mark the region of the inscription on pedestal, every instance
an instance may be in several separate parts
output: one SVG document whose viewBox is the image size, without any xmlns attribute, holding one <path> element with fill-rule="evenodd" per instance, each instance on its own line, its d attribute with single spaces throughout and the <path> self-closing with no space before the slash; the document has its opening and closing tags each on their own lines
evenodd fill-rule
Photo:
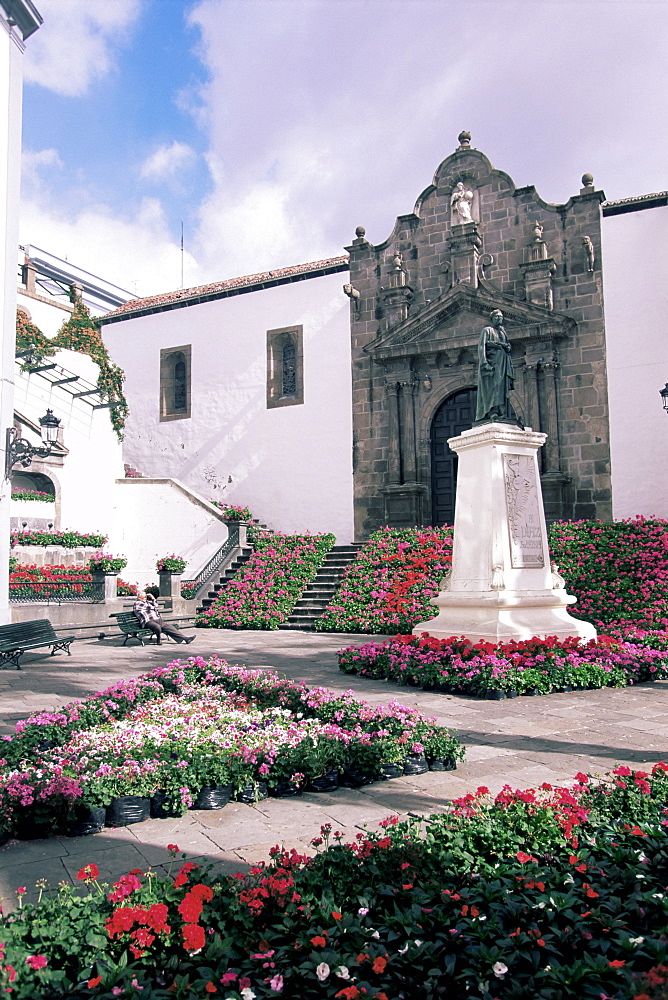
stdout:
<svg viewBox="0 0 668 1000">
<path fill-rule="evenodd" d="M 542 525 L 537 486 L 536 468 L 533 457 L 524 455 L 504 454 L 503 459 L 505 492 L 508 518 L 511 555 L 511 567 L 516 568 L 542 568 L 545 564 L 541 526 Z"/>
</svg>

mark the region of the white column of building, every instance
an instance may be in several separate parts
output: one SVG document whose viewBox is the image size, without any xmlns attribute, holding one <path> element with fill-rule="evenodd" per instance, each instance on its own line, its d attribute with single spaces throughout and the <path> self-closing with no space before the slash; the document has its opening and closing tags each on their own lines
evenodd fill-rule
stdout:
<svg viewBox="0 0 668 1000">
<path fill-rule="evenodd" d="M 4 478 L 6 429 L 13 423 L 13 381 L 15 345 L 20 177 L 23 64 L 24 42 L 41 24 L 41 16 L 29 0 L 0 0 L 0 204 L 4 222 L 0 240 L 0 472 L 3 481 L 0 487 L 0 625 L 11 621 L 8 599 L 8 572 L 10 515 L 9 510 L 10 484 Z"/>
</svg>

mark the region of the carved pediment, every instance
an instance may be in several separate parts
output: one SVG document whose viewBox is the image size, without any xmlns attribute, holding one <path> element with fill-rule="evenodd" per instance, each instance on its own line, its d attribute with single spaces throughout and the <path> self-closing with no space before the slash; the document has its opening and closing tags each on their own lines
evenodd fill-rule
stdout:
<svg viewBox="0 0 668 1000">
<path fill-rule="evenodd" d="M 505 296 L 484 282 L 476 290 L 465 284 L 456 285 L 438 299 L 431 302 L 390 330 L 384 332 L 363 349 L 379 362 L 395 358 L 407 357 L 446 350 L 455 352 L 476 345 L 482 327 L 488 323 L 490 313 L 498 308 L 504 313 L 504 324 L 511 342 L 556 341 L 569 336 L 575 328 L 575 321 L 567 316 L 536 305 Z"/>
</svg>

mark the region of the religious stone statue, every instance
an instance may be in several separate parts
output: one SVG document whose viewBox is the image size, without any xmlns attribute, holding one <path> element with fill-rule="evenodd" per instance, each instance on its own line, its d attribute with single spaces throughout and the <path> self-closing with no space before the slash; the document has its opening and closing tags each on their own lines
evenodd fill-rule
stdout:
<svg viewBox="0 0 668 1000">
<path fill-rule="evenodd" d="M 459 181 L 457 184 L 451 196 L 451 206 L 454 224 L 461 224 L 473 222 L 471 210 L 473 199 L 473 191 L 465 188 L 463 182 Z"/>
<path fill-rule="evenodd" d="M 517 419 L 510 404 L 510 392 L 514 386 L 514 371 L 510 355 L 511 349 L 503 324 L 503 313 L 499 310 L 495 310 L 490 314 L 491 326 L 487 326 L 481 331 L 478 350 L 479 362 L 477 401 L 475 424 L 497 421 L 517 423 Z"/>
</svg>

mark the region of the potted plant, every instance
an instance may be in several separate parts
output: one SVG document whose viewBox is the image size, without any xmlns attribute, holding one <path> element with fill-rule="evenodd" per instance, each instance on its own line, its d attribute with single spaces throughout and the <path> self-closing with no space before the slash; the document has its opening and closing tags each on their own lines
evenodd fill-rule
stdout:
<svg viewBox="0 0 668 1000">
<path fill-rule="evenodd" d="M 180 579 L 188 560 L 173 554 L 159 558 L 156 563 L 156 567 L 159 577 L 159 596 L 165 598 L 180 599 L 181 595 L 181 583 Z"/>
<path fill-rule="evenodd" d="M 91 574 L 111 574 L 116 575 L 127 566 L 127 558 L 123 556 L 115 556 L 102 552 L 96 552 L 89 558 L 88 567 Z"/>
</svg>

